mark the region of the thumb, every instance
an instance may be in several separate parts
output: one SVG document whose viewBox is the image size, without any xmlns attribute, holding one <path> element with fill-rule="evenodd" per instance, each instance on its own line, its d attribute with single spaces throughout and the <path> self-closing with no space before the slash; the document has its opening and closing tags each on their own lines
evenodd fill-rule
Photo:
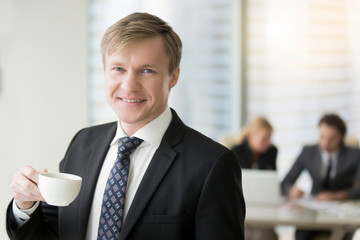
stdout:
<svg viewBox="0 0 360 240">
<path fill-rule="evenodd" d="M 36 182 L 38 185 L 39 179 L 39 174 L 48 172 L 47 169 L 40 169 L 42 170 L 37 171 L 36 178 Z"/>
<path fill-rule="evenodd" d="M 38 177 L 39 175 L 39 174 L 48 172 L 48 170 L 46 169 L 42 169 L 38 171 Z M 41 198 L 40 200 L 45 202 L 46 201 L 41 194 L 40 192 Z"/>
<path fill-rule="evenodd" d="M 39 175 L 41 173 L 45 173 L 49 171 L 46 169 L 42 169 L 38 171 Z"/>
</svg>

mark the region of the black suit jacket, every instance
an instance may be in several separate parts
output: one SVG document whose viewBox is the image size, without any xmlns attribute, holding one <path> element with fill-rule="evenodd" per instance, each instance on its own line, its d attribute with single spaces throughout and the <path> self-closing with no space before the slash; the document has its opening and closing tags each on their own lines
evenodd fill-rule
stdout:
<svg viewBox="0 0 360 240">
<path fill-rule="evenodd" d="M 242 193 L 241 182 L 241 173 L 237 158 L 233 152 L 183 124 L 173 110 L 173 119 L 142 180 L 129 210 L 121 232 L 120 239 L 152 240 L 201 239 L 207 240 L 216 239 L 244 239 L 244 230 L 245 205 Z M 83 178 L 83 185 L 77 199 L 67 207 L 55 207 L 42 203 L 26 224 L 19 228 L 15 226 L 10 204 L 7 213 L 7 229 L 9 236 L 13 239 L 55 239 L 68 240 L 85 239 L 91 205 L 98 176 L 111 141 L 116 133 L 116 122 L 80 130 L 73 139 L 60 166 L 60 171 L 76 174 Z"/>
<path fill-rule="evenodd" d="M 252 153 L 249 144 L 247 140 L 244 141 L 244 142 L 239 145 L 233 147 L 232 150 L 234 151 L 238 158 L 240 163 L 241 168 L 245 168 L 248 169 L 252 168 Z M 259 169 L 270 170 L 276 170 L 276 159 L 278 150 L 277 149 L 274 145 L 271 145 L 269 149 L 264 153 L 259 155 L 258 167 Z"/>
<path fill-rule="evenodd" d="M 329 190 L 334 191 L 345 190 L 351 199 L 360 198 L 360 150 L 346 146 L 342 146 L 339 151 L 336 168 L 336 175 L 330 182 Z M 311 176 L 313 185 L 311 192 L 312 194 L 316 194 L 324 190 L 324 181 L 321 174 L 322 164 L 320 147 L 317 145 L 310 146 L 305 146 L 297 159 L 282 182 L 282 190 L 283 194 L 287 195 L 290 188 L 296 181 L 303 170 L 307 170 Z"/>
</svg>

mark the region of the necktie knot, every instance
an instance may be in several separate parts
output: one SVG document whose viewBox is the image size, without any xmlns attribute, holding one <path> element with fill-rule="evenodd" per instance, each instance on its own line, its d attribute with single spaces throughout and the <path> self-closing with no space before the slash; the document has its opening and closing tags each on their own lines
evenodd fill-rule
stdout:
<svg viewBox="0 0 360 240">
<path fill-rule="evenodd" d="M 136 149 L 143 141 L 142 139 L 135 137 L 130 137 L 126 136 L 119 139 L 118 144 L 118 153 L 121 159 L 125 158 L 130 156 L 132 152 L 136 150 Z"/>
</svg>

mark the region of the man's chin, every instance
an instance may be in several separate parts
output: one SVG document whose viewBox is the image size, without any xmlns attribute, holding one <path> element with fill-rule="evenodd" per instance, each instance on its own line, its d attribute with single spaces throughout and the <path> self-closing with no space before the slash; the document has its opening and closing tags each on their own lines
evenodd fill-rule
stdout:
<svg viewBox="0 0 360 240">
<path fill-rule="evenodd" d="M 120 118 L 119 116 L 120 124 L 123 125 L 136 127 L 140 127 L 140 128 L 148 123 L 150 121 L 143 120 L 145 119 L 137 118 L 129 118 L 129 116 Z"/>
</svg>

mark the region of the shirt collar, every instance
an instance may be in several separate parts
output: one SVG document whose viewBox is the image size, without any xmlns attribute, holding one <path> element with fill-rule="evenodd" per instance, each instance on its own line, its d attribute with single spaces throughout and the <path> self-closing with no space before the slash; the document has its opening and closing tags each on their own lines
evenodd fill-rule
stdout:
<svg viewBox="0 0 360 240">
<path fill-rule="evenodd" d="M 156 118 L 147 124 L 132 135 L 132 136 L 137 137 L 151 144 L 153 147 L 158 148 L 160 145 L 162 139 L 172 119 L 172 115 L 171 111 L 169 107 L 166 107 L 165 111 Z M 122 129 L 120 123 L 118 119 L 116 134 L 110 145 L 117 144 L 119 138 L 125 137 L 127 136 L 123 130 Z"/>
<path fill-rule="evenodd" d="M 330 159 L 332 159 L 332 161 L 337 161 L 337 157 L 338 157 L 339 150 L 335 152 L 331 153 L 326 152 L 322 150 L 321 149 L 321 153 L 322 159 L 325 163 L 326 162 Z"/>
</svg>

